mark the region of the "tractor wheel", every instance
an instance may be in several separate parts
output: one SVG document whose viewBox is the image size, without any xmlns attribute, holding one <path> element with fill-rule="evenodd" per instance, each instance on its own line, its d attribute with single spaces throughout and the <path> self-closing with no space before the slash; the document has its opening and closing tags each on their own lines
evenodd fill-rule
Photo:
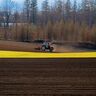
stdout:
<svg viewBox="0 0 96 96">
<path fill-rule="evenodd" d="M 45 47 L 44 46 L 40 49 L 43 51 L 45 51 Z"/>
<path fill-rule="evenodd" d="M 50 50 L 50 52 L 53 52 L 53 47 L 51 47 Z"/>
</svg>

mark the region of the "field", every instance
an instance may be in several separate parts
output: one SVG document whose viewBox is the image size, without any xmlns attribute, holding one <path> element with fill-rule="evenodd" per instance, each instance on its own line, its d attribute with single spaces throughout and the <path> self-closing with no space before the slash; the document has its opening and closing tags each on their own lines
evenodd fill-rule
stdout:
<svg viewBox="0 0 96 96">
<path fill-rule="evenodd" d="M 96 96 L 96 59 L 0 59 L 0 96 L 75 96 Z"/>
<path fill-rule="evenodd" d="M 37 47 L 38 49 L 38 45 L 40 48 L 41 44 L 33 43 L 18 42 L 10 41 L 0 41 L 0 50 L 15 51 L 19 51 L 34 52 L 40 52 L 40 50 L 36 50 Z M 76 47 L 78 46 L 73 46 L 75 45 L 80 45 L 78 44 L 75 44 L 71 42 L 66 42 L 63 44 L 55 43 L 53 44 L 54 50 L 55 53 L 70 52 L 81 52 L 92 51 L 96 51 L 96 46 L 94 50 L 94 48 L 87 48 L 85 47 L 89 45 L 87 44 L 88 45 L 85 44 L 84 43 L 82 48 L 81 45 L 82 45 L 81 43 L 80 46 Z"/>
<path fill-rule="evenodd" d="M 0 59 L 0 96 L 75 96 L 96 96 L 96 59 Z M 39 52 L 40 51 L 34 49 L 39 45 L 35 43 L 26 43 L 7 41 L 0 41 L 0 50 L 7 50 L 18 51 L 35 52 Z M 74 52 L 91 51 L 95 51 L 92 49 L 84 48 L 71 45 L 67 43 L 67 44 L 62 45 L 58 44 L 54 44 L 55 51 L 53 52 Z M 83 44 L 84 47 L 87 44 Z"/>
</svg>

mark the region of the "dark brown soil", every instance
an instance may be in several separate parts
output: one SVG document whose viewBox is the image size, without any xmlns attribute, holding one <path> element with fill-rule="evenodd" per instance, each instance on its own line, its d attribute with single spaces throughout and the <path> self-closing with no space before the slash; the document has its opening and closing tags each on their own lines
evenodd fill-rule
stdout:
<svg viewBox="0 0 96 96">
<path fill-rule="evenodd" d="M 0 59 L 0 96 L 75 96 L 96 96 L 96 59 Z"/>
</svg>

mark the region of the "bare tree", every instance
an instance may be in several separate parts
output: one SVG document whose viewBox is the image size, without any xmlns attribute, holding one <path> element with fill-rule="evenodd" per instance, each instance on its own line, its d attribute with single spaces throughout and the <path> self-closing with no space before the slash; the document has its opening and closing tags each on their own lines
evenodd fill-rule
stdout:
<svg viewBox="0 0 96 96">
<path fill-rule="evenodd" d="M 31 4 L 30 7 L 30 23 L 36 24 L 37 20 L 37 0 L 31 0 L 30 3 Z"/>
<path fill-rule="evenodd" d="M 48 0 L 44 0 L 42 4 L 42 14 L 43 20 L 44 22 L 42 23 L 47 24 L 48 23 L 49 17 L 49 11 L 50 9 Z"/>
<path fill-rule="evenodd" d="M 16 28 L 15 32 L 16 30 L 15 34 L 16 32 L 15 36 L 15 40 L 19 39 L 17 37 L 17 35 L 18 31 L 17 33 L 18 29 L 17 31 L 18 28 L 19 16 L 20 18 L 18 10 L 19 8 L 17 3 L 15 3 L 15 10 L 13 15 L 14 15 L 13 19 L 14 17 L 14 21 L 13 21 L 15 24 L 15 30 Z"/>
<path fill-rule="evenodd" d="M 28 41 L 29 37 L 28 39 L 29 35 L 29 29 L 30 17 L 30 0 L 25 0 L 24 5 L 24 11 L 25 15 L 24 13 L 26 19 L 27 27 L 26 38 L 27 39 L 23 41 Z M 23 34 L 23 33 L 22 32 L 22 34 Z"/>
<path fill-rule="evenodd" d="M 12 11 L 14 7 L 14 1 L 10 0 L 4 0 L 3 3 L 3 9 L 5 14 L 4 15 L 5 20 L 6 24 L 6 27 L 9 27 L 10 19 L 10 17 L 12 13 Z"/>
<path fill-rule="evenodd" d="M 72 12 L 71 6 L 71 2 L 72 1 L 68 0 L 67 1 L 65 5 L 65 8 L 66 12 L 65 10 L 66 14 L 66 20 L 70 20 L 71 18 L 71 10 Z"/>
<path fill-rule="evenodd" d="M 3 15 L 3 19 L 4 21 L 3 20 L 4 24 L 5 32 L 4 37 L 6 40 L 8 36 L 6 36 L 10 34 L 9 31 L 7 35 L 7 33 L 8 29 L 6 31 L 6 28 L 10 28 L 9 27 L 9 23 L 11 23 L 11 19 L 13 18 L 11 18 L 14 6 L 14 1 L 10 0 L 4 0 L 2 4 L 2 8 L 3 6 L 2 10 L 4 14 Z"/>
<path fill-rule="evenodd" d="M 73 9 L 73 22 L 75 23 L 77 19 L 77 2 L 78 1 L 74 0 Z"/>
<path fill-rule="evenodd" d="M 29 23 L 30 13 L 30 0 L 25 0 L 24 5 L 24 13 L 26 20 L 27 23 Z"/>
<path fill-rule="evenodd" d="M 63 4 L 62 0 L 58 0 L 54 3 L 56 3 L 56 11 L 57 15 L 56 13 L 57 17 L 57 20 L 61 21 L 59 20 L 63 19 Z"/>
</svg>

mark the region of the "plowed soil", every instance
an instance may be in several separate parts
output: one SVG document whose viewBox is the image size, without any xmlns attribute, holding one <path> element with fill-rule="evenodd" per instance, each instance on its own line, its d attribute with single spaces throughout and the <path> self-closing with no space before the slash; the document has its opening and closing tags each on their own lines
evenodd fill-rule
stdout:
<svg viewBox="0 0 96 96">
<path fill-rule="evenodd" d="M 0 59 L 0 96 L 75 96 L 96 96 L 96 59 Z"/>
<path fill-rule="evenodd" d="M 39 50 L 37 50 L 35 49 L 42 46 L 42 44 L 32 43 L 19 42 L 9 41 L 8 41 L 0 41 L 0 50 L 15 51 L 19 51 L 34 52 L 43 52 Z M 96 51 L 96 49 L 94 50 L 95 49 L 90 49 L 86 48 L 76 47 L 72 46 L 71 42 L 72 43 L 71 41 L 70 44 L 66 44 L 62 45 L 58 44 L 60 45 L 56 44 L 51 45 L 54 47 L 54 51 L 52 51 L 56 53 L 69 52 L 85 52 L 88 51 L 86 52 L 90 51 L 88 52 L 92 51 Z"/>
</svg>

